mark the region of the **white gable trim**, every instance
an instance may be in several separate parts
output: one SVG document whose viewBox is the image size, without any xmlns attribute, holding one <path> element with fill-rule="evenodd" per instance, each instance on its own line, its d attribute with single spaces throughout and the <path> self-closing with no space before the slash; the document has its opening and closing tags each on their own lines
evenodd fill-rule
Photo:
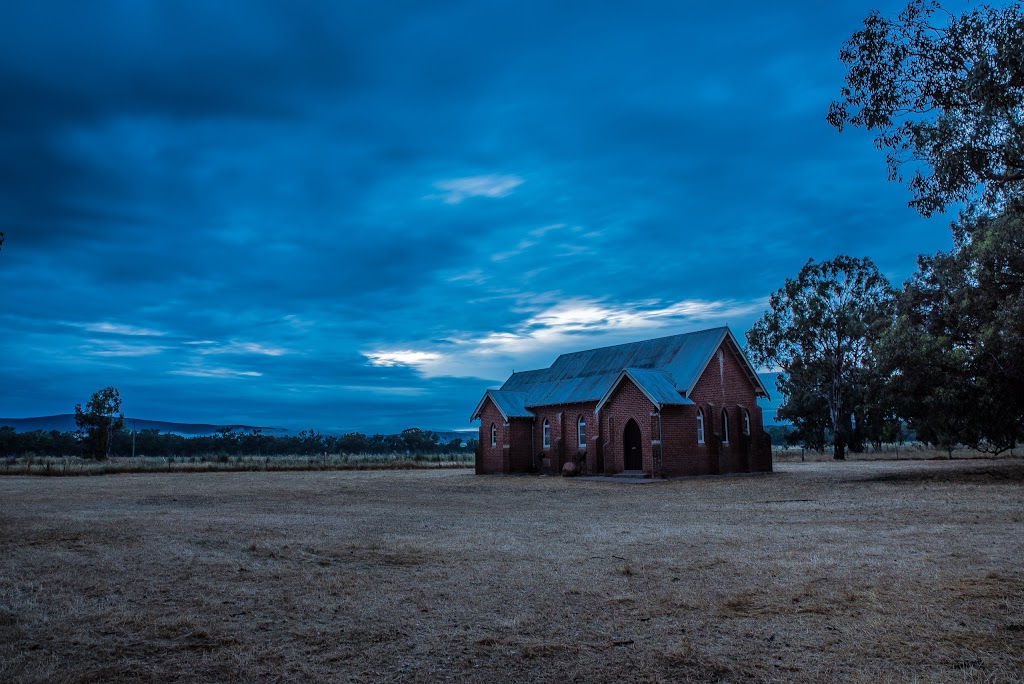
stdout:
<svg viewBox="0 0 1024 684">
<path fill-rule="evenodd" d="M 700 380 L 717 351 L 721 348 L 723 342 L 728 339 L 732 342 L 733 350 L 741 362 L 741 364 L 746 366 L 750 376 L 756 381 L 755 389 L 758 390 L 754 393 L 768 399 L 770 395 L 760 378 L 747 358 L 735 337 L 730 329 L 727 326 L 723 331 L 722 335 L 705 361 L 700 370 L 695 376 L 692 385 L 685 391 L 688 398 Z"/>
<path fill-rule="evenodd" d="M 470 421 L 479 419 L 484 405 L 487 400 L 490 399 L 492 403 L 502 416 L 507 423 L 509 418 L 502 409 L 498 402 L 494 401 L 491 395 L 492 390 L 486 390 L 484 395 L 471 416 Z"/>
</svg>

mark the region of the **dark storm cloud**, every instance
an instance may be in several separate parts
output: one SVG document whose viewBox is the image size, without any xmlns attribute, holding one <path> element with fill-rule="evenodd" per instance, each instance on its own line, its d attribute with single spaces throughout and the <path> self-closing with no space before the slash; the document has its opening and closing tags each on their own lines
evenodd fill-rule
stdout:
<svg viewBox="0 0 1024 684">
<path fill-rule="evenodd" d="M 548 364 L 558 352 L 727 322 L 739 333 L 755 319 L 765 296 L 810 257 L 824 259 L 841 252 L 872 256 L 896 280 L 912 271 L 914 255 L 949 243 L 942 221 L 923 222 L 906 210 L 902 188 L 884 185 L 884 162 L 863 135 L 834 133 L 823 118 L 843 76 L 837 49 L 870 8 L 830 3 L 721 5 L 511 2 L 377 3 L 109 2 L 91 3 L 6 2 L 0 12 L 0 228 L 8 233 L 0 265 L 3 385 L 23 388 L 0 401 L 0 414 L 63 413 L 99 386 L 118 385 L 132 415 L 175 420 L 228 421 L 371 430 L 462 427 L 481 390 L 515 368 Z"/>
</svg>

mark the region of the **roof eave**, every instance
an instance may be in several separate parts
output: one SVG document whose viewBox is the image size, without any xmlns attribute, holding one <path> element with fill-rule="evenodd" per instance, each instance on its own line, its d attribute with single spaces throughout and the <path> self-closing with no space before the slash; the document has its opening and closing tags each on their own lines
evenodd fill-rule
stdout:
<svg viewBox="0 0 1024 684">
<path fill-rule="evenodd" d="M 604 404 L 608 401 L 615 390 L 625 377 L 629 377 L 631 381 L 660 412 L 667 403 L 660 401 L 652 396 L 643 385 L 629 371 L 629 369 L 623 369 L 619 374 L 606 393 L 598 403 L 595 409 L 595 413 L 600 411 Z M 677 404 L 672 405 L 683 405 L 683 401 Z"/>
<path fill-rule="evenodd" d="M 508 422 L 509 418 L 502 409 L 499 403 L 491 397 L 492 390 L 489 389 L 485 391 L 484 395 L 478 404 L 471 416 L 470 421 L 473 421 L 479 419 L 484 403 L 490 398 L 493 405 L 494 405 L 505 420 Z"/>
</svg>

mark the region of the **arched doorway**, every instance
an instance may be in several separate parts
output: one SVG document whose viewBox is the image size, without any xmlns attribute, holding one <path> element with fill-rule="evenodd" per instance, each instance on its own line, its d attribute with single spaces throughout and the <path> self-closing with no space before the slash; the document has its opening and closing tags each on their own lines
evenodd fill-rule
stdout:
<svg viewBox="0 0 1024 684">
<path fill-rule="evenodd" d="M 642 470 L 643 466 L 642 455 L 642 438 L 641 431 L 635 420 L 631 419 L 627 423 L 624 430 L 624 470 Z"/>
</svg>

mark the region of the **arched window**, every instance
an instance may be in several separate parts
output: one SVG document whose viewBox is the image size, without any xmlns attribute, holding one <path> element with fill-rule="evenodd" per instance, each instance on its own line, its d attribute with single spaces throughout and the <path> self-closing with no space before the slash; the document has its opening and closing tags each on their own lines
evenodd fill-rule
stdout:
<svg viewBox="0 0 1024 684">
<path fill-rule="evenodd" d="M 497 443 L 497 431 L 496 426 L 493 422 L 490 427 L 491 443 L 491 447 L 495 447 Z"/>
<path fill-rule="evenodd" d="M 578 445 L 581 449 L 586 447 L 586 421 L 584 416 L 580 414 L 578 421 Z"/>
<path fill-rule="evenodd" d="M 548 419 L 545 418 L 543 422 L 542 429 L 542 440 L 543 448 L 550 448 L 551 442 L 550 425 Z"/>
<path fill-rule="evenodd" d="M 750 436 L 751 432 L 750 419 L 748 411 L 743 411 L 743 431 L 746 436 Z"/>
<path fill-rule="evenodd" d="M 697 415 L 697 440 L 698 444 L 705 444 L 704 419 L 702 410 L 698 410 Z"/>
<path fill-rule="evenodd" d="M 728 444 L 729 442 L 729 424 L 727 411 L 724 408 L 722 411 L 722 431 L 723 443 Z"/>
</svg>

